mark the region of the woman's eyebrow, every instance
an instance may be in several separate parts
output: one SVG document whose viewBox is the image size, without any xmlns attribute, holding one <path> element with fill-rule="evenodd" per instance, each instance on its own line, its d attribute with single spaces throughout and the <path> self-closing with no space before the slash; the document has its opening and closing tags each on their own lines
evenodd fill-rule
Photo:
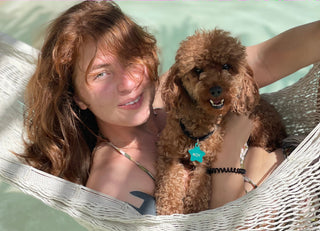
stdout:
<svg viewBox="0 0 320 231">
<path fill-rule="evenodd" d="M 99 64 L 93 65 L 90 69 L 90 71 L 93 71 L 97 69 L 106 68 L 110 66 L 112 64 L 106 63 L 101 63 L 103 64 Z"/>
</svg>

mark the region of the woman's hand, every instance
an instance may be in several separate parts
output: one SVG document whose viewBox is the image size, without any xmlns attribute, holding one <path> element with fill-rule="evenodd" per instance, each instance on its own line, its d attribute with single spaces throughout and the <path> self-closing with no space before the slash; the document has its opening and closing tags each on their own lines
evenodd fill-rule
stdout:
<svg viewBox="0 0 320 231">
<path fill-rule="evenodd" d="M 241 149 L 247 141 L 249 137 L 252 126 L 252 122 L 246 116 L 242 116 L 231 113 L 229 116 L 229 122 L 228 120 L 224 139 L 221 151 L 217 155 L 217 160 L 214 162 L 212 167 L 216 168 L 231 167 L 236 168 L 240 168 L 240 155 Z M 217 173 L 212 175 L 212 186 L 213 190 L 211 199 L 210 208 L 215 208 L 223 205 L 228 202 L 232 201 L 244 195 L 245 194 L 243 177 L 241 174 L 231 173 Z"/>
<path fill-rule="evenodd" d="M 222 152 L 218 154 L 217 161 L 214 163 L 215 167 L 236 167 L 240 166 L 240 152 L 244 145 L 248 141 L 252 128 L 252 122 L 247 116 L 241 115 L 237 115 L 232 112 L 229 116 L 228 121 L 226 125 L 226 129 L 224 139 L 222 146 Z"/>
</svg>

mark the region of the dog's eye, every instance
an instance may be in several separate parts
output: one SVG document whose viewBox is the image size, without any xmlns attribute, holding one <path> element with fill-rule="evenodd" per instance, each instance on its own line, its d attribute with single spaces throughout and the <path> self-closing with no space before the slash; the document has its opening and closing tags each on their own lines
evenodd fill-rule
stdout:
<svg viewBox="0 0 320 231">
<path fill-rule="evenodd" d="M 192 70 L 198 75 L 200 75 L 203 71 L 203 69 L 196 67 Z"/>
<path fill-rule="evenodd" d="M 223 70 L 229 70 L 233 67 L 229 64 L 224 64 L 222 67 Z"/>
</svg>

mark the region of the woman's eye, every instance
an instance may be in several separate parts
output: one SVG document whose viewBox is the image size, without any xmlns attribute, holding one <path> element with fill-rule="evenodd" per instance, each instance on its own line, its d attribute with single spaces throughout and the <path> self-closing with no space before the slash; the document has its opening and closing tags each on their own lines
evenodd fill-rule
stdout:
<svg viewBox="0 0 320 231">
<path fill-rule="evenodd" d="M 103 79 L 111 75 L 111 73 L 105 71 L 100 73 L 98 73 L 97 76 L 96 74 L 94 78 L 95 80 L 98 79 Z"/>
<path fill-rule="evenodd" d="M 95 79 L 103 77 L 107 74 L 104 72 L 100 73 L 94 77 L 97 78 Z"/>
</svg>

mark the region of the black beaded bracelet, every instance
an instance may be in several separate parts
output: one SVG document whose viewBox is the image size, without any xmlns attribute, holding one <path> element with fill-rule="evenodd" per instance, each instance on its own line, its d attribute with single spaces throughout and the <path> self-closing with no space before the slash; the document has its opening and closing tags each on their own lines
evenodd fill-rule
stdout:
<svg viewBox="0 0 320 231">
<path fill-rule="evenodd" d="M 207 171 L 207 173 L 211 175 L 211 174 L 222 173 L 231 173 L 242 174 L 242 175 L 246 174 L 246 170 L 242 168 L 208 168 Z"/>
</svg>

